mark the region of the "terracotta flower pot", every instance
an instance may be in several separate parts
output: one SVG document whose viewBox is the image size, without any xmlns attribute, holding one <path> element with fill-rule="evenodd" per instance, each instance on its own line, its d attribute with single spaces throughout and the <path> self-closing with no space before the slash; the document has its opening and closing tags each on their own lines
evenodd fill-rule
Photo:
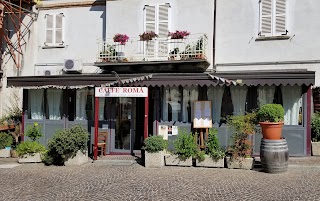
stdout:
<svg viewBox="0 0 320 201">
<path fill-rule="evenodd" d="M 281 139 L 282 129 L 284 122 L 276 122 L 278 123 L 270 122 L 259 122 L 260 125 L 262 129 L 262 134 L 264 139 L 274 140 L 278 140 Z"/>
</svg>

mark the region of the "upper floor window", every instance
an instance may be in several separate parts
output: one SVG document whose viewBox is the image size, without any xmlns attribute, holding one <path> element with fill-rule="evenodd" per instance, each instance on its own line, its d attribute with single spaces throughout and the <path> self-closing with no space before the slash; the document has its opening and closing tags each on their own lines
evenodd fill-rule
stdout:
<svg viewBox="0 0 320 201">
<path fill-rule="evenodd" d="M 260 30 L 259 35 L 262 36 L 277 36 L 286 35 L 287 33 L 287 21 L 286 16 L 287 4 L 287 0 L 260 0 Z"/>
<path fill-rule="evenodd" d="M 60 14 L 47 14 L 46 17 L 46 24 L 45 45 L 48 46 L 57 46 L 62 45 L 64 44 L 63 37 L 63 30 L 64 18 L 64 14 L 62 13 L 58 13 Z"/>
<path fill-rule="evenodd" d="M 169 19 L 170 21 L 169 10 L 170 6 L 171 5 L 167 4 L 160 5 L 162 4 L 158 5 L 147 5 L 144 7 L 145 15 L 145 30 L 146 32 L 150 32 L 152 31 L 159 35 L 159 37 L 167 37 L 169 30 Z"/>
</svg>

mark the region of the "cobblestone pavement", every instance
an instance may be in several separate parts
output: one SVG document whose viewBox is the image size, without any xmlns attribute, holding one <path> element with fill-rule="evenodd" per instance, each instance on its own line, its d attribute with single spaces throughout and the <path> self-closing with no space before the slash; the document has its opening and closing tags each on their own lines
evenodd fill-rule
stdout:
<svg viewBox="0 0 320 201">
<path fill-rule="evenodd" d="M 320 166 L 313 165 L 309 166 L 291 165 L 286 173 L 278 174 L 267 174 L 259 171 L 259 169 L 251 170 L 231 170 L 223 168 L 219 169 L 211 168 L 183 167 L 166 167 L 159 169 L 150 169 L 142 167 L 138 164 L 126 165 L 112 165 L 105 163 L 89 163 L 80 167 L 59 167 L 51 166 L 47 167 L 41 164 L 35 164 L 23 165 L 10 169 L 0 169 L 0 178 L 1 185 L 0 196 L 0 200 L 96 200 L 206 200 L 300 200 L 320 200 Z M 319 164 L 320 158 L 315 158 L 313 164 Z"/>
</svg>

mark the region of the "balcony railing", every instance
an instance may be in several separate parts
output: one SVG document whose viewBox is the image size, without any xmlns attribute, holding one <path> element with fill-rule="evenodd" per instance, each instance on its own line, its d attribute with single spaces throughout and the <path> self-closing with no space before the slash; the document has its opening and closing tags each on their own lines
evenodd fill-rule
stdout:
<svg viewBox="0 0 320 201">
<path fill-rule="evenodd" d="M 187 38 L 183 39 L 157 38 L 149 41 L 140 41 L 139 38 L 130 38 L 128 42 L 124 45 L 113 41 L 113 39 L 99 40 L 98 44 L 99 50 L 98 48 L 97 62 L 128 62 L 151 61 L 157 61 L 180 60 L 189 60 L 198 59 L 207 60 L 207 49 L 208 39 L 205 34 L 197 34 L 195 35 L 189 35 Z"/>
</svg>

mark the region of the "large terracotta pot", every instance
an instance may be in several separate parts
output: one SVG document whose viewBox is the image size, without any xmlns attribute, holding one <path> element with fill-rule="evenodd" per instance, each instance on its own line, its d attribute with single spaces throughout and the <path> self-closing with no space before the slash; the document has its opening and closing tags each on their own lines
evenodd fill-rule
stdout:
<svg viewBox="0 0 320 201">
<path fill-rule="evenodd" d="M 278 123 L 270 122 L 259 122 L 260 125 L 262 129 L 262 134 L 264 139 L 274 140 L 278 140 L 281 139 L 282 129 L 284 122 L 276 122 Z"/>
</svg>

